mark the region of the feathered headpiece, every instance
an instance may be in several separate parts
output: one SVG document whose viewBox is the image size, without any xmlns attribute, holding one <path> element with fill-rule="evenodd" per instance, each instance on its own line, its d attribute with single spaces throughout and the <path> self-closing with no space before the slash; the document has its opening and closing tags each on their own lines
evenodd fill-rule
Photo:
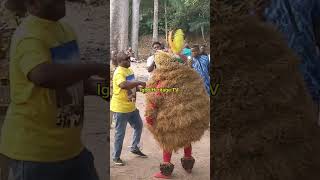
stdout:
<svg viewBox="0 0 320 180">
<path fill-rule="evenodd" d="M 184 46 L 184 34 L 182 30 L 180 29 L 176 30 L 173 36 L 173 31 L 171 31 L 169 32 L 168 41 L 167 39 L 169 46 L 173 53 L 178 54 L 181 52 Z"/>
<path fill-rule="evenodd" d="M 171 50 L 176 57 L 176 60 L 181 63 L 183 63 L 183 61 L 179 55 L 181 52 L 184 46 L 184 34 L 182 30 L 180 29 L 177 29 L 173 35 L 173 31 L 170 31 L 168 37 L 167 41 Z"/>
</svg>

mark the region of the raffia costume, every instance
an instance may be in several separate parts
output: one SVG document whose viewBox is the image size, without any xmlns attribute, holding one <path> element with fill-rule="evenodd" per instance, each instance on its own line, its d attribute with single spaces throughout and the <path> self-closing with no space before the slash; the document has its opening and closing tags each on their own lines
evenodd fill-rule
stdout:
<svg viewBox="0 0 320 180">
<path fill-rule="evenodd" d="M 298 68 L 298 59 L 288 47 L 282 35 L 271 26 L 260 21 L 253 17 L 235 17 L 229 18 L 225 15 L 215 22 L 213 33 L 214 60 L 212 70 L 220 69 L 223 75 L 220 93 L 211 99 L 211 112 L 214 119 L 213 133 L 214 141 L 214 152 L 212 156 L 214 169 L 213 174 L 213 179 L 234 180 L 300 180 L 304 179 L 313 180 L 319 179 L 320 157 L 319 129 L 314 120 L 311 101 Z M 221 17 L 223 12 L 217 12 Z"/>
<path fill-rule="evenodd" d="M 191 143 L 199 141 L 202 136 L 209 126 L 210 106 L 209 97 L 206 92 L 203 81 L 197 72 L 182 62 L 179 56 L 160 51 L 155 54 L 155 61 L 157 68 L 153 73 L 153 75 L 147 83 L 147 88 L 150 88 L 153 92 L 146 93 L 146 109 L 145 116 L 148 124 L 147 126 L 150 131 L 163 150 L 165 154 L 170 154 L 169 160 L 164 157 L 164 162 L 160 166 L 160 174 L 165 176 L 161 178 L 169 178 L 173 170 L 174 166 L 170 163 L 171 153 L 172 151 L 176 151 L 181 148 L 184 148 L 185 152 L 185 157 L 181 159 L 182 165 L 187 172 L 191 172 L 191 170 L 195 161 L 191 154 Z"/>
</svg>

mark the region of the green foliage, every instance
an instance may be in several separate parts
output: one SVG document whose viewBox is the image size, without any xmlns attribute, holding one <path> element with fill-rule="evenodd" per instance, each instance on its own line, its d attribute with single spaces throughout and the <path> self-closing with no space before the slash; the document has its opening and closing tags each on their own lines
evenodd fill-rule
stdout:
<svg viewBox="0 0 320 180">
<path fill-rule="evenodd" d="M 168 30 L 176 28 L 180 28 L 184 30 L 184 32 L 201 32 L 201 27 L 203 26 L 205 33 L 209 33 L 210 21 L 210 0 L 159 0 L 159 34 L 165 34 L 165 1 L 167 1 L 167 14 Z M 153 0 L 141 0 L 141 7 L 140 12 L 141 16 L 140 27 L 140 31 L 139 31 L 141 35 L 148 34 L 152 34 L 153 20 Z"/>
</svg>

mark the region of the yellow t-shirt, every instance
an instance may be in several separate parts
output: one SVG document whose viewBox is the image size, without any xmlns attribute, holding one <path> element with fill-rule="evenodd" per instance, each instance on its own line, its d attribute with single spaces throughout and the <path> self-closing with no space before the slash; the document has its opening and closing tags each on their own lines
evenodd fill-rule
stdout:
<svg viewBox="0 0 320 180">
<path fill-rule="evenodd" d="M 80 59 L 79 50 L 75 35 L 72 29 L 64 23 L 50 21 L 33 16 L 28 16 L 17 29 L 13 36 L 10 51 L 10 86 L 11 100 L 2 129 L 1 142 L 0 149 L 1 153 L 13 159 L 20 160 L 40 162 L 51 162 L 69 159 L 76 156 L 83 150 L 83 146 L 81 142 L 81 132 L 83 121 L 83 99 L 84 95 L 83 88 L 83 81 L 67 88 L 57 90 L 44 88 L 37 86 L 27 79 L 27 75 L 33 68 L 42 63 L 79 63 Z"/>
<path fill-rule="evenodd" d="M 114 112 L 123 113 L 127 113 L 132 112 L 136 109 L 135 104 L 135 102 L 134 102 L 129 99 L 129 95 L 130 91 L 123 89 L 121 89 L 119 85 L 123 82 L 126 81 L 133 81 L 135 78 L 133 72 L 130 68 L 126 68 L 119 66 L 118 66 L 114 73 L 113 78 L 113 94 L 111 99 L 110 110 Z"/>
</svg>

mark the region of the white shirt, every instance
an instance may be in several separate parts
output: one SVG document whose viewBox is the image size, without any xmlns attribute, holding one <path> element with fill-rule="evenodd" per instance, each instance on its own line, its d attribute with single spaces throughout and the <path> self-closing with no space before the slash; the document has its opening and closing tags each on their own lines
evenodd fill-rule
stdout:
<svg viewBox="0 0 320 180">
<path fill-rule="evenodd" d="M 153 55 L 149 57 L 148 56 L 147 63 L 147 67 L 150 67 L 154 61 L 154 55 Z"/>
<path fill-rule="evenodd" d="M 153 64 L 154 60 L 154 55 L 153 55 L 149 57 L 148 56 L 147 63 L 147 68 L 148 68 Z M 149 79 L 150 77 L 152 72 L 149 72 Z"/>
</svg>

